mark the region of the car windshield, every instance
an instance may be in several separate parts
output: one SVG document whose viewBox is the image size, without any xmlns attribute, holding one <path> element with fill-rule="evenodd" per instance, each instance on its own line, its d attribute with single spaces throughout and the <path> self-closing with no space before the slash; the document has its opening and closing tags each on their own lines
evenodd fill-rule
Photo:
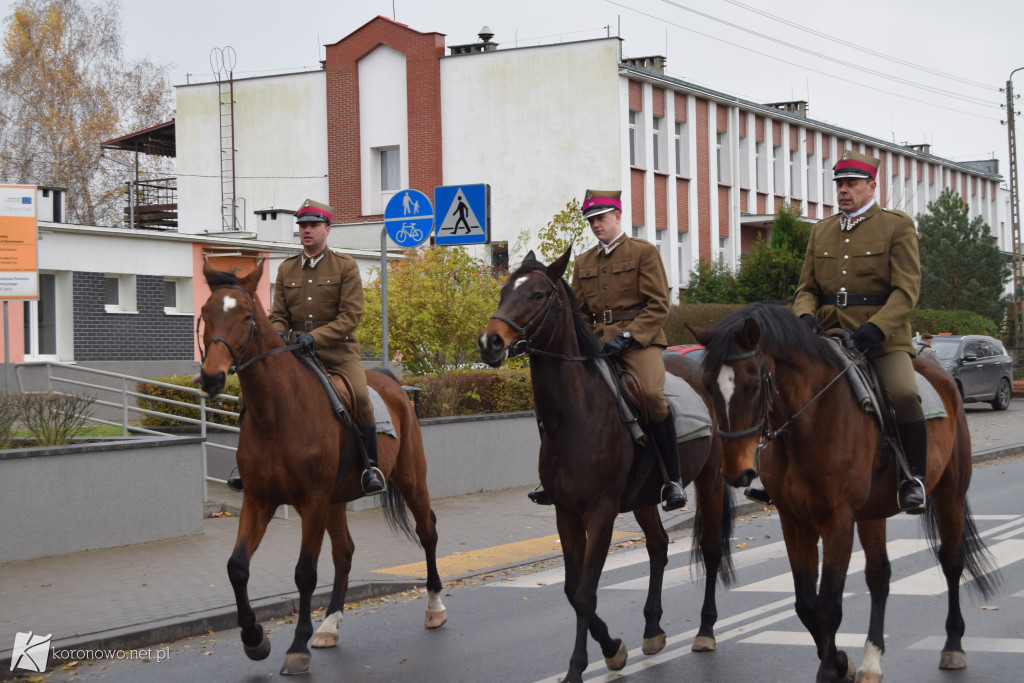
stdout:
<svg viewBox="0 0 1024 683">
<path fill-rule="evenodd" d="M 931 345 L 936 351 L 940 360 L 952 360 L 959 358 L 960 339 L 944 338 L 946 339 L 936 337 L 932 339 Z"/>
</svg>

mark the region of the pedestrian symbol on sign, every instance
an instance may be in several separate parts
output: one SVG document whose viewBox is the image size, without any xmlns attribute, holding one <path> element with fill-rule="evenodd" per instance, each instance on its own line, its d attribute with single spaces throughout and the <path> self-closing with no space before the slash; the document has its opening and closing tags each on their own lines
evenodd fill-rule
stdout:
<svg viewBox="0 0 1024 683">
<path fill-rule="evenodd" d="M 438 235 L 448 235 L 453 236 L 461 234 L 470 235 L 484 233 L 479 221 L 463 192 L 459 191 L 455 195 L 438 229 Z"/>
</svg>

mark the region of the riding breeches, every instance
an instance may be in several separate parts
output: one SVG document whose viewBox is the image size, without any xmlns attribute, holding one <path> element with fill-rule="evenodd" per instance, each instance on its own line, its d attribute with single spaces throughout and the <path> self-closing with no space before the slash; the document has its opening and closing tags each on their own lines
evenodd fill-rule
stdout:
<svg viewBox="0 0 1024 683">
<path fill-rule="evenodd" d="M 341 362 L 328 368 L 329 373 L 343 375 L 352 387 L 356 409 L 354 416 L 356 424 L 363 426 L 375 426 L 375 418 L 368 391 L 365 371 L 358 359 L 353 359 Z"/>
<path fill-rule="evenodd" d="M 915 374 L 910 355 L 904 351 L 895 351 L 875 357 L 871 361 L 895 413 L 897 423 L 905 424 L 924 418 Z"/>
<path fill-rule="evenodd" d="M 665 374 L 665 368 L 662 354 L 663 348 L 655 345 L 644 347 L 635 345 L 628 348 L 620 357 L 619 364 L 622 368 L 634 375 L 644 391 L 649 419 L 652 423 L 661 421 L 669 415 L 669 406 L 664 396 Z"/>
</svg>

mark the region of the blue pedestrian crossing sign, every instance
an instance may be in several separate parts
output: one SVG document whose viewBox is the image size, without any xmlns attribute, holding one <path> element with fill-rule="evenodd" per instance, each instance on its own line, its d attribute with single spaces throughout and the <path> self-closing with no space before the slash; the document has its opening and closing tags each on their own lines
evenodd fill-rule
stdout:
<svg viewBox="0 0 1024 683">
<path fill-rule="evenodd" d="M 434 221 L 433 210 L 429 198 L 423 193 L 413 189 L 403 189 L 392 196 L 385 209 L 384 216 L 385 229 L 390 239 L 399 246 L 405 248 L 415 247 L 422 243 L 430 236 Z"/>
<path fill-rule="evenodd" d="M 435 233 L 435 244 L 443 246 L 454 245 L 490 244 L 490 186 L 485 183 L 434 187 L 434 204 L 436 208 Z"/>
</svg>

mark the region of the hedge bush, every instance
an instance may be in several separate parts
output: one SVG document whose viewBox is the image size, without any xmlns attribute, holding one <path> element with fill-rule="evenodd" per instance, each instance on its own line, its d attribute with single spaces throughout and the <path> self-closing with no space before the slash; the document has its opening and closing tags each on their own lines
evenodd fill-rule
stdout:
<svg viewBox="0 0 1024 683">
<path fill-rule="evenodd" d="M 504 368 L 496 370 L 467 370 L 431 376 L 407 376 L 400 379 L 403 385 L 420 387 L 419 414 L 420 418 L 526 411 L 533 410 L 533 395 L 528 368 Z"/>
<path fill-rule="evenodd" d="M 161 386 L 145 382 L 139 382 L 136 386 L 137 392 L 144 395 L 136 399 L 140 408 L 198 420 L 200 416 L 199 405 L 199 396 L 193 393 Z M 159 416 L 144 415 L 139 424 L 146 427 L 181 426 L 191 424 Z M 168 377 L 155 378 L 154 381 L 195 389 L 191 375 L 173 375 Z M 225 399 L 213 398 L 206 401 L 206 407 L 235 412 L 239 411 L 239 404 Z M 222 393 L 237 397 L 241 391 L 237 376 L 231 374 Z M 236 419 L 231 416 L 209 413 L 209 421 L 217 424 L 236 425 Z M 156 399 L 170 399 L 194 405 L 194 408 L 172 404 Z"/>
<path fill-rule="evenodd" d="M 685 322 L 698 327 L 709 327 L 725 316 L 743 306 L 738 304 L 702 303 L 704 304 L 687 304 L 673 305 L 670 310 L 669 317 L 664 328 L 669 345 L 678 345 L 695 344 L 696 340 L 685 326 Z"/>
<path fill-rule="evenodd" d="M 913 311 L 910 318 L 911 326 L 914 333 L 980 334 L 1000 338 L 1000 328 L 990 319 L 969 311 L 950 311 L 918 308 Z"/>
</svg>

